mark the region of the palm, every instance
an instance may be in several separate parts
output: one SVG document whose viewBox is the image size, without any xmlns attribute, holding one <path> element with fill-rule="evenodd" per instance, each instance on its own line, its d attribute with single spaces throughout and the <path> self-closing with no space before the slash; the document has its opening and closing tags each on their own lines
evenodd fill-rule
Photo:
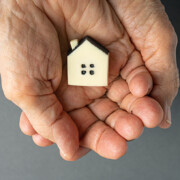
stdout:
<svg viewBox="0 0 180 180">
<path fill-rule="evenodd" d="M 127 35 L 116 16 L 110 8 L 110 7 L 105 1 L 100 7 L 98 2 L 93 1 L 89 3 L 89 1 L 84 1 L 81 3 L 81 7 L 73 6 L 72 1 L 68 1 L 63 4 L 62 9 L 65 14 L 65 21 L 58 25 L 61 26 L 65 24 L 67 25 L 66 29 L 60 30 L 64 32 L 60 35 L 60 39 L 66 39 L 66 42 L 62 41 L 63 47 L 65 43 L 67 46 L 62 48 L 65 50 L 62 52 L 63 56 L 63 70 L 61 83 L 56 93 L 64 107 L 66 111 L 71 111 L 82 108 L 90 104 L 95 100 L 100 98 L 106 94 L 109 88 L 103 87 L 76 87 L 67 85 L 66 58 L 67 51 L 70 47 L 69 46 L 69 42 L 70 40 L 78 37 L 80 39 L 86 34 L 94 36 L 104 45 L 110 50 L 111 55 L 110 59 L 110 63 L 109 84 L 112 84 L 113 81 L 120 77 L 120 71 L 127 62 L 130 54 L 134 51 L 134 47 L 130 42 Z M 102 13 L 105 13 L 104 7 L 106 9 L 108 18 L 102 16 Z M 81 8 L 82 12 L 78 11 L 72 15 L 76 8 Z M 107 27 L 105 26 L 107 23 L 111 24 Z M 84 7 L 85 11 L 82 11 Z M 88 14 L 92 14 L 89 17 Z"/>
<path fill-rule="evenodd" d="M 155 127 L 162 120 L 162 112 L 160 106 L 155 100 L 146 97 L 139 98 L 147 94 L 152 87 L 152 80 L 144 65 L 142 58 L 131 42 L 126 32 L 109 4 L 105 1 L 89 1 L 85 1 L 74 4 L 75 1 L 61 1 L 58 11 L 53 11 L 50 9 L 46 8 L 46 13 L 50 18 L 54 25 L 59 36 L 61 50 L 63 70 L 61 80 L 61 82 L 55 92 L 64 109 L 76 124 L 80 135 L 80 146 L 91 149 L 105 157 L 112 158 L 117 158 L 124 154 L 126 150 L 126 144 L 125 140 L 131 140 L 139 137 L 143 129 L 143 124 L 147 127 Z M 110 51 L 109 87 L 75 87 L 67 85 L 66 58 L 66 54 L 69 47 L 69 41 L 75 38 L 81 38 L 86 35 L 89 35 L 96 39 Z M 43 136 L 53 141 L 54 139 L 47 136 L 41 126 L 34 127 L 36 131 Z M 88 151 L 81 147 L 73 158 L 78 158 Z M 70 129 L 76 134 L 75 128 Z M 57 20 L 57 19 L 61 14 L 61 18 Z M 79 12 L 75 10 L 79 8 Z"/>
</svg>

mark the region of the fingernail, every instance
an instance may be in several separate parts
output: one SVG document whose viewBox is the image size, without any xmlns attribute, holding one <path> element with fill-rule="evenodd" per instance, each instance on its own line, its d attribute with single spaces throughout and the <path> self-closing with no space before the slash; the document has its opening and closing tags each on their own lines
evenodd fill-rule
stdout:
<svg viewBox="0 0 180 180">
<path fill-rule="evenodd" d="M 57 146 L 59 150 L 61 155 L 66 158 L 67 156 L 67 155 L 62 149 L 60 145 L 56 143 Z"/>
<path fill-rule="evenodd" d="M 129 142 L 127 143 L 135 141 L 135 139 L 131 140 L 126 141 Z"/>
<path fill-rule="evenodd" d="M 154 87 L 149 87 L 147 94 L 148 96 L 150 94 L 153 88 Z"/>
<path fill-rule="evenodd" d="M 168 107 L 167 112 L 167 118 L 166 119 L 167 123 L 172 124 L 171 114 L 171 110 L 170 107 Z"/>
<path fill-rule="evenodd" d="M 65 153 L 61 150 L 60 149 L 60 153 L 63 157 L 64 158 L 68 158 L 67 154 Z"/>
<path fill-rule="evenodd" d="M 69 154 L 66 150 L 66 152 L 61 148 L 60 147 L 58 144 L 56 144 L 60 152 L 60 154 L 63 159 L 68 161 L 72 159 L 72 158 L 75 154 L 78 149 L 73 153 L 71 153 Z"/>
</svg>

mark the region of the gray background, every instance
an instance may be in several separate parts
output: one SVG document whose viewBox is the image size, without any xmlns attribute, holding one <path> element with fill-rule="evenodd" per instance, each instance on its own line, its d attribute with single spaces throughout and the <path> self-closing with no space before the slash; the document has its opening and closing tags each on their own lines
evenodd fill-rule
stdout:
<svg viewBox="0 0 180 180">
<path fill-rule="evenodd" d="M 180 107 L 180 93 L 177 97 L 173 104 L 172 113 L 173 124 L 171 128 L 167 130 L 161 130 L 160 128 L 152 129 L 146 129 L 143 135 L 140 139 L 129 143 L 129 150 L 127 155 L 116 161 L 108 160 L 102 158 L 92 152 L 82 159 L 73 163 L 63 161 L 59 156 L 58 150 L 55 145 L 45 148 L 41 148 L 34 145 L 30 137 L 25 136 L 20 132 L 18 124 L 19 120 L 20 110 L 10 102 L 4 98 L 2 90 L 0 90 L 0 168 L 0 180 L 81 180 L 108 180 L 112 179 L 129 180 L 180 180 Z M 180 4 L 179 0 L 169 0 L 164 2 L 167 11 L 179 37 L 180 37 Z M 178 48 L 177 55 L 178 59 L 180 59 L 180 45 Z M 179 68 L 180 66 L 180 62 L 178 62 Z"/>
</svg>

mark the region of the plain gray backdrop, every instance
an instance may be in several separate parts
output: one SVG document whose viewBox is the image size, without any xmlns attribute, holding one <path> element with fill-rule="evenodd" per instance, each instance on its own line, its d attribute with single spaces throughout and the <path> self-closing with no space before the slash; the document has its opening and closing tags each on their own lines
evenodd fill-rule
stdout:
<svg viewBox="0 0 180 180">
<path fill-rule="evenodd" d="M 66 162 L 60 158 L 57 147 L 55 145 L 45 148 L 36 147 L 30 137 L 24 135 L 20 132 L 19 125 L 19 118 L 21 110 L 4 98 L 2 90 L 0 90 L 0 180 L 112 180 L 179 180 L 180 178 L 180 93 L 174 102 L 172 109 L 172 116 L 173 124 L 171 128 L 167 130 L 163 130 L 159 128 L 145 130 L 141 138 L 129 143 L 129 149 L 127 155 L 116 161 L 104 159 L 92 152 L 77 162 Z M 174 26 L 179 37 L 180 37 L 180 4 L 179 0 L 165 0 L 162 2 L 166 5 L 166 10 Z M 180 46 L 178 46 L 177 55 L 177 59 L 180 60 Z M 180 67 L 180 62 L 178 62 L 178 66 Z"/>
</svg>

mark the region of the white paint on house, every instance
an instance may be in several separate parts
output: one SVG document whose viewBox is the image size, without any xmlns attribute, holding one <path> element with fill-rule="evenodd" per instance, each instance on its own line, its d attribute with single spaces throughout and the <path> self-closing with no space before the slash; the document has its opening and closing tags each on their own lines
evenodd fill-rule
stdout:
<svg viewBox="0 0 180 180">
<path fill-rule="evenodd" d="M 73 52 L 68 55 L 68 85 L 81 86 L 107 86 L 108 84 L 108 78 L 109 58 L 109 54 L 107 54 L 87 40 L 85 40 L 78 48 L 77 46 L 78 40 L 73 40 L 71 43 L 72 49 L 76 48 Z"/>
</svg>

